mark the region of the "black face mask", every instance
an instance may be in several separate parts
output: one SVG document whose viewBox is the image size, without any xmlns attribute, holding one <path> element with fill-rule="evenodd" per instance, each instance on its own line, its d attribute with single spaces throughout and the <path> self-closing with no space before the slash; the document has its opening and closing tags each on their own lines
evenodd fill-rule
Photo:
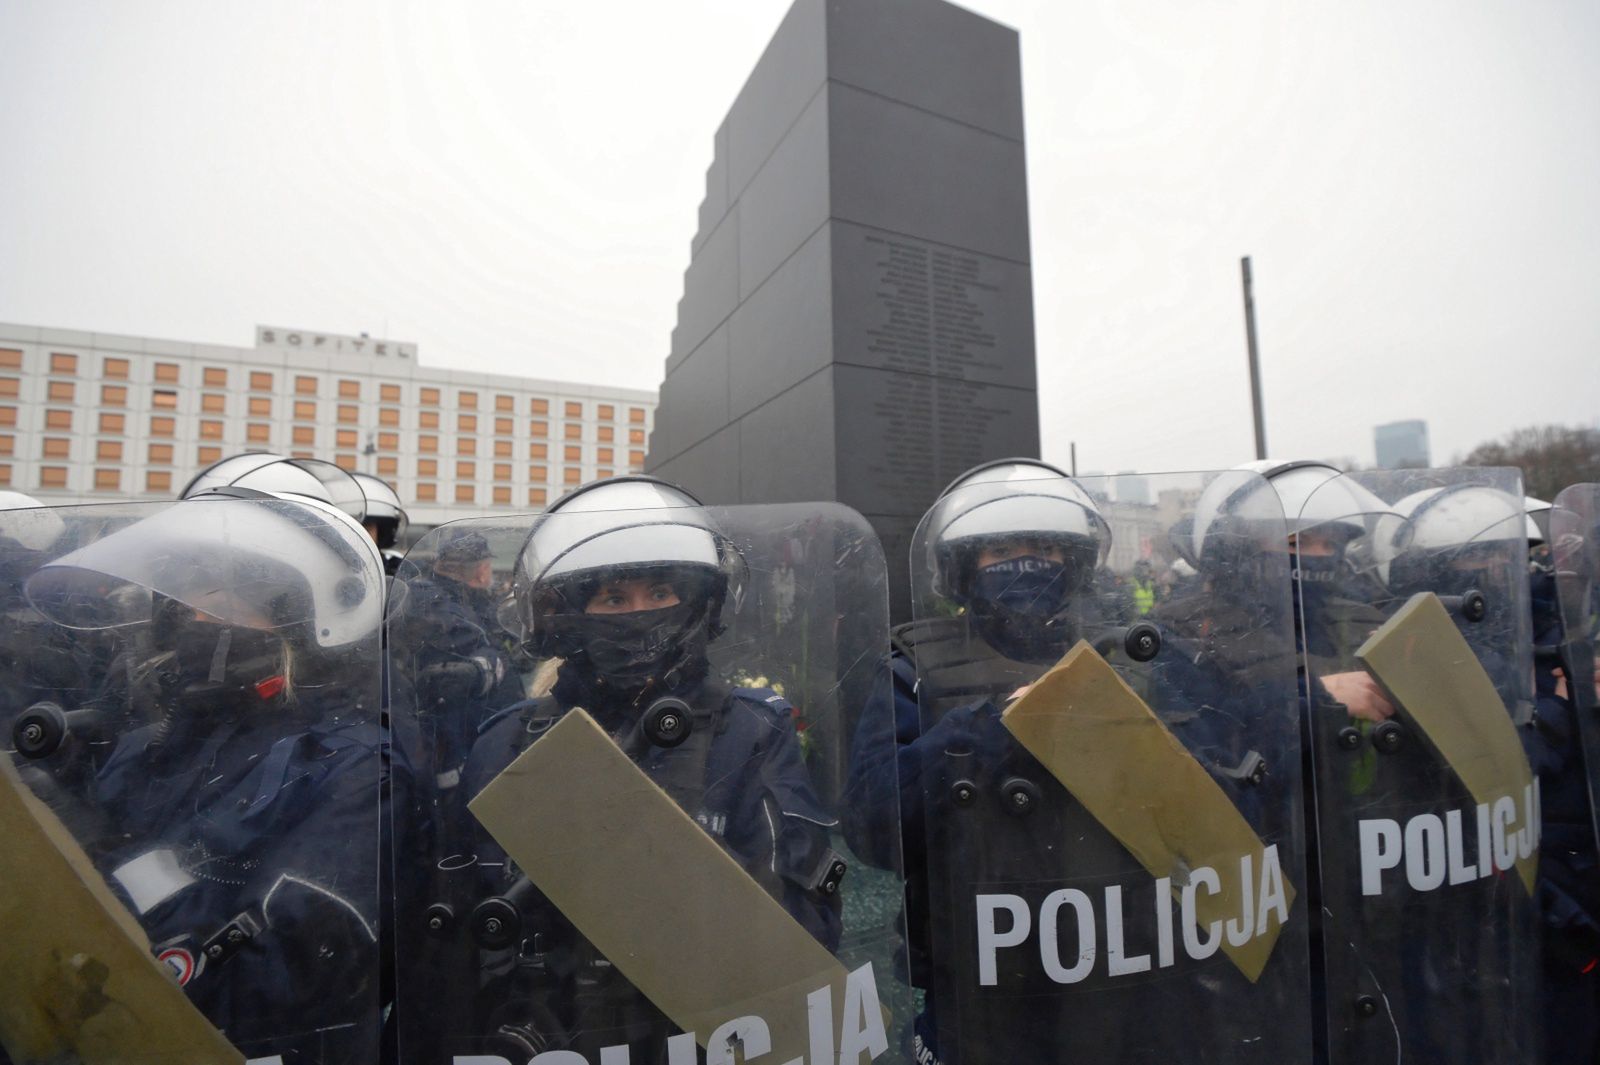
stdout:
<svg viewBox="0 0 1600 1065">
<path fill-rule="evenodd" d="M 282 670 L 282 641 L 270 631 L 196 621 L 177 625 L 171 636 L 175 670 L 186 685 L 219 685 L 225 688 L 243 688 L 279 674 Z"/>
<path fill-rule="evenodd" d="M 624 694 L 636 694 L 651 686 L 672 687 L 681 681 L 704 676 L 709 637 L 704 603 L 681 603 L 660 609 L 614 614 L 586 614 L 569 616 L 564 625 L 575 639 L 572 659 L 595 685 Z"/>
<path fill-rule="evenodd" d="M 1003 655 L 1020 661 L 1043 662 L 1061 656 L 1076 636 L 1078 628 L 1064 615 L 1069 601 L 1064 564 L 1031 555 L 992 564 L 979 570 L 973 581 L 969 610 L 981 637 Z"/>
</svg>

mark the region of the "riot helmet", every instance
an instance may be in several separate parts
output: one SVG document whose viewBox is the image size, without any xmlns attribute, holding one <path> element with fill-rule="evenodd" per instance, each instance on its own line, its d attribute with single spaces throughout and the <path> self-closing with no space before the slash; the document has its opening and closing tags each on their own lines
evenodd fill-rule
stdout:
<svg viewBox="0 0 1600 1065">
<path fill-rule="evenodd" d="M 174 504 L 42 566 L 26 580 L 25 592 L 32 607 L 56 624 L 72 629 L 105 630 L 147 624 L 165 689 L 178 705 L 196 708 L 225 697 L 255 697 L 270 703 L 294 702 L 293 665 L 297 657 L 315 658 L 349 649 L 376 633 L 382 614 L 381 566 L 374 546 L 350 515 L 327 503 L 304 498 L 288 499 L 232 486 Z"/>
<path fill-rule="evenodd" d="M 588 684 L 606 694 L 635 700 L 648 693 L 674 689 L 701 679 L 708 671 L 707 647 L 723 630 L 721 614 L 730 597 L 737 603 L 744 582 L 744 559 L 693 495 L 669 483 L 643 475 L 592 482 L 562 497 L 534 523 L 516 562 L 513 590 L 529 651 L 540 656 L 560 656 Z"/>
<path fill-rule="evenodd" d="M 224 458 L 202 470 L 185 487 L 178 498 L 187 499 L 224 487 L 235 486 L 278 495 L 316 499 L 333 505 L 359 522 L 364 522 L 367 512 L 367 497 L 356 477 L 335 464 L 316 459 L 287 457 L 265 452 L 241 454 Z"/>
<path fill-rule="evenodd" d="M 1384 562 L 1390 587 L 1399 595 L 1427 589 L 1447 596 L 1481 588 L 1485 579 L 1494 580 L 1498 575 L 1483 572 L 1503 561 L 1507 540 L 1525 545 L 1529 520 L 1522 500 L 1500 489 L 1483 484 L 1463 483 L 1417 491 L 1396 503 L 1394 509 L 1404 520 L 1387 540 Z"/>
<path fill-rule="evenodd" d="M 1111 547 L 1111 530 L 1091 496 L 1062 470 L 1036 459 L 1014 458 L 987 463 L 970 470 L 947 486 L 924 518 L 920 536 L 926 546 L 928 571 L 934 575 L 933 592 L 966 609 L 982 637 L 1000 652 L 1025 661 L 1042 661 L 1063 653 L 1079 628 L 1070 619 L 1071 598 L 1089 587 Z"/>
<path fill-rule="evenodd" d="M 408 516 L 394 487 L 375 475 L 358 472 L 351 474 L 363 491 L 365 502 L 364 524 L 380 549 L 388 550 L 394 548 L 404 536 L 409 524 Z"/>
</svg>

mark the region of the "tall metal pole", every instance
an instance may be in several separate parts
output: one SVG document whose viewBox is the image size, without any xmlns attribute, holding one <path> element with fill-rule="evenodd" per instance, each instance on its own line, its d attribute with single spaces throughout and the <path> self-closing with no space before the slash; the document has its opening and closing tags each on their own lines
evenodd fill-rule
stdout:
<svg viewBox="0 0 1600 1065">
<path fill-rule="evenodd" d="M 1258 460 L 1267 458 L 1264 428 L 1264 423 L 1253 293 L 1253 283 L 1250 258 L 1246 256 L 1241 261 L 1253 415 L 1255 440 L 1255 455 Z"/>
<path fill-rule="evenodd" d="M 1074 441 L 1070 443 L 1070 474 L 1075 478 L 1077 474 L 1076 442 Z"/>
</svg>

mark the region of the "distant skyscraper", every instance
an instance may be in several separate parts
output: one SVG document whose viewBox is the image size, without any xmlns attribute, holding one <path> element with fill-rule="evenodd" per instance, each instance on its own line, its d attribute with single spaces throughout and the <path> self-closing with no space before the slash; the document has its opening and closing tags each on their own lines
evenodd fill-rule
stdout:
<svg viewBox="0 0 1600 1065">
<path fill-rule="evenodd" d="M 1430 459 L 1426 422 L 1421 420 L 1411 420 L 1380 425 L 1375 428 L 1375 448 L 1377 465 L 1384 469 L 1428 467 Z"/>
</svg>

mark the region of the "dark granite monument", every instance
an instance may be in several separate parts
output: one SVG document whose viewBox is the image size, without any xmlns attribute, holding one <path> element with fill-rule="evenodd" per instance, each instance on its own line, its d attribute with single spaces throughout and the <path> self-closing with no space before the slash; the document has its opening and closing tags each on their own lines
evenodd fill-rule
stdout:
<svg viewBox="0 0 1600 1065">
<path fill-rule="evenodd" d="M 1039 438 L 1019 52 L 1017 32 L 940 0 L 796 0 L 718 131 L 646 467 L 717 504 L 836 499 L 866 514 L 881 538 L 890 564 L 895 620 L 905 619 L 909 542 L 917 521 L 946 482 L 986 458 L 1038 454 Z"/>
</svg>

